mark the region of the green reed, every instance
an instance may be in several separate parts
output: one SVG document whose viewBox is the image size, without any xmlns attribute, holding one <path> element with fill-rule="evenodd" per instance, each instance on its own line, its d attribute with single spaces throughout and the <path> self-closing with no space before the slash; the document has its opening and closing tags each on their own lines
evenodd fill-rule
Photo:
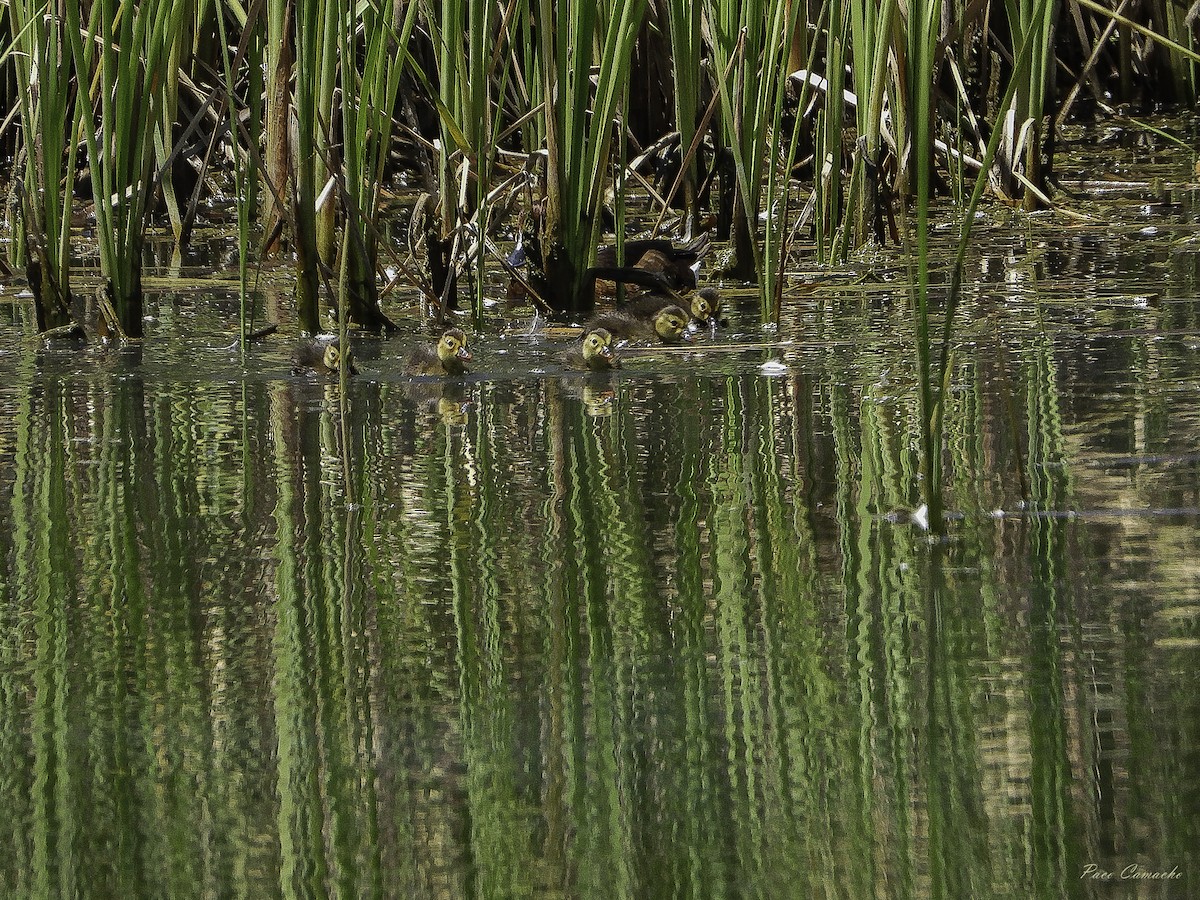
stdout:
<svg viewBox="0 0 1200 900">
<path fill-rule="evenodd" d="M 846 64 L 849 58 L 851 38 L 858 35 L 846 27 L 854 5 L 841 0 L 828 0 L 828 27 L 824 44 L 827 61 L 824 74 L 824 101 L 813 128 L 813 198 L 818 257 L 831 260 L 835 255 L 831 246 L 842 225 L 845 209 L 843 183 L 843 171 L 847 165 L 843 138 L 846 112 L 843 98 L 846 85 Z M 862 49 L 854 43 L 854 51 Z"/>
<path fill-rule="evenodd" d="M 1057 7 L 1039 0 L 1006 0 L 1005 5 L 1014 40 L 1018 45 L 1029 43 L 1031 48 L 1027 61 L 1015 68 L 1012 75 L 1017 87 L 1010 107 L 1005 107 L 1001 115 L 1005 134 L 1000 153 L 1008 163 L 1012 177 L 1021 183 L 1024 208 L 1031 211 L 1045 205 L 1047 188 L 1044 175 L 1043 142 L 1043 114 L 1049 93 L 1053 88 L 1053 28 Z"/>
<path fill-rule="evenodd" d="M 916 216 L 915 230 L 916 252 L 909 257 L 917 267 L 911 282 L 921 421 L 922 472 L 930 526 L 940 533 L 943 527 L 942 446 L 940 420 L 940 378 L 936 378 L 932 366 L 933 349 L 930 322 L 929 263 L 929 218 L 933 194 L 934 74 L 937 70 L 937 42 L 940 32 L 941 0 L 921 0 L 910 8 L 905 63 L 909 90 L 913 193 Z"/>
<path fill-rule="evenodd" d="M 84 111 L 82 124 L 91 168 L 97 239 L 102 272 L 106 280 L 110 325 L 130 338 L 142 336 L 142 253 L 148 219 L 156 192 L 155 141 L 171 82 L 164 77 L 173 44 L 191 5 L 162 0 L 120 6 L 113 0 L 100 0 L 91 7 L 87 22 L 81 21 L 79 4 L 66 3 L 66 29 L 74 72 L 81 88 L 77 95 Z"/>
<path fill-rule="evenodd" d="M 721 99 L 720 113 L 722 141 L 732 155 L 736 176 L 737 196 L 733 235 L 735 259 L 731 274 L 749 280 L 768 279 L 761 298 L 765 316 L 773 303 L 773 279 L 776 273 L 765 268 L 764 251 L 758 236 L 759 215 L 765 211 L 769 219 L 783 212 L 764 206 L 779 200 L 784 191 L 772 189 L 764 195 L 764 174 L 773 187 L 787 185 L 773 180 L 780 162 L 776 150 L 786 95 L 788 69 L 794 34 L 805 5 L 751 0 L 743 3 L 732 0 L 706 0 L 704 9 L 711 29 L 716 86 Z"/>
<path fill-rule="evenodd" d="M 245 33 L 232 61 L 227 52 L 223 52 L 220 59 L 225 91 L 225 104 L 231 144 L 234 149 L 234 179 L 237 201 L 239 277 L 239 340 L 243 351 L 247 348 L 252 312 L 249 300 L 250 229 L 256 207 L 255 196 L 257 192 L 259 168 L 249 155 L 241 152 L 238 137 L 239 108 L 235 102 L 235 66 L 244 54 L 251 34 Z M 221 46 L 228 49 L 229 42 L 223 15 L 218 14 L 216 18 Z M 259 79 L 251 81 L 251 91 L 262 83 L 260 66 Z M 254 60 L 251 60 L 250 71 L 255 71 Z"/>
<path fill-rule="evenodd" d="M 25 140 L 23 209 L 41 328 L 68 322 L 71 193 L 86 143 L 96 208 L 97 242 L 115 326 L 132 336 L 141 333 L 140 268 L 146 225 L 159 190 L 179 246 L 191 221 L 171 183 L 172 131 L 180 125 L 179 85 L 209 80 L 218 55 L 203 45 L 215 19 L 221 44 L 246 48 L 244 59 L 223 71 L 227 95 L 245 82 L 246 137 L 233 170 L 243 251 L 256 213 L 258 170 L 273 188 L 265 194 L 267 236 L 273 238 L 276 195 L 287 196 L 296 252 L 297 310 L 302 329 L 320 331 L 320 286 L 338 272 L 340 304 L 351 321 L 371 327 L 387 322 L 378 308 L 378 215 L 409 41 L 420 22 L 433 47 L 437 72 L 416 77 L 417 104 L 436 111 L 438 136 L 419 135 L 420 152 L 437 143 L 441 235 L 456 247 L 458 270 L 474 265 L 474 312 L 483 315 L 483 251 L 488 235 L 511 209 L 493 194 L 507 131 L 520 129 L 531 172 L 545 149 L 547 196 L 525 209 L 539 223 L 548 293 L 557 307 L 575 312 L 592 306 L 584 275 L 604 234 L 602 211 L 606 189 L 628 161 L 621 98 L 639 95 L 628 62 L 644 25 L 647 0 L 612 0 L 583 4 L 520 0 L 403 4 L 372 0 L 242 6 L 204 1 L 46 5 L 30 0 L 6 3 L 16 110 Z M 708 124 L 697 120 L 706 65 L 720 103 L 715 143 L 730 155 L 736 184 L 735 274 L 761 283 L 763 318 L 778 315 L 797 182 L 791 170 L 805 128 L 813 127 L 814 169 L 810 206 L 820 259 L 837 262 L 869 240 L 882 238 L 892 187 L 924 206 L 915 168 L 935 135 L 964 150 L 984 132 L 979 71 L 957 81 L 955 121 L 914 105 L 946 65 L 941 51 L 910 58 L 925 37 L 894 0 L 825 0 L 818 11 L 798 2 L 707 0 L 701 5 L 664 0 L 660 5 L 670 38 L 675 122 L 684 169 L 680 177 L 689 230 L 698 227 L 698 156 Z M 989 130 L 1003 134 L 1001 188 L 1030 207 L 1045 202 L 1046 138 L 1042 125 L 1054 84 L 1055 8 L 1041 0 L 1007 0 L 1002 9 L 1013 44 L 1032 47 L 1015 68 L 1016 93 Z M 1155 0 L 1152 29 L 1141 12 L 1119 15 L 1090 0 L 1078 0 L 1081 10 L 1123 28 L 1132 51 L 1156 43 L 1153 65 L 1170 76 L 1180 97 L 1194 94 L 1195 54 L 1184 18 Z M 798 120 L 790 136 L 783 125 L 791 100 L 786 75 L 804 65 L 799 114 L 822 77 L 825 97 L 815 124 Z M 939 41 L 970 40 L 986 20 L 982 9 L 952 9 Z M 955 183 L 966 178 L 961 155 L 944 148 Z M 842 95 L 850 87 L 856 101 L 850 128 Z M 898 167 L 894 179 L 882 171 L 889 155 Z M 626 185 L 617 183 L 616 208 L 623 209 Z M 295 142 L 289 138 L 289 109 L 295 111 Z M 917 115 L 932 117 L 928 128 L 915 126 Z"/>
<path fill-rule="evenodd" d="M 264 14 L 259 18 L 266 23 L 257 27 L 264 32 L 262 60 L 265 71 L 265 97 L 262 107 L 261 131 L 264 150 L 262 170 L 264 181 L 270 186 L 258 215 L 264 232 L 262 251 L 265 256 L 274 256 L 279 249 L 284 220 L 290 217 L 287 190 L 291 183 L 289 157 L 289 118 L 291 106 L 291 87 L 294 65 L 294 47 L 291 35 L 291 4 L 285 0 L 267 0 Z"/>
<path fill-rule="evenodd" d="M 629 76 L 629 60 L 645 12 L 646 0 L 607 0 L 575 4 L 538 0 L 539 64 L 544 111 L 546 158 L 546 199 L 541 231 L 543 263 L 547 284 L 555 306 L 564 311 L 588 311 L 595 302 L 585 275 L 602 235 L 601 206 L 614 134 L 614 119 Z"/>
<path fill-rule="evenodd" d="M 341 0 L 332 0 L 328 4 L 310 3 L 300 4 L 294 9 L 295 43 L 295 85 L 292 97 L 296 120 L 295 143 L 291 153 L 294 176 L 291 208 L 296 253 L 297 309 L 301 327 L 312 334 L 321 331 L 319 298 L 323 267 L 328 268 L 332 240 L 330 199 L 325 187 L 330 177 L 331 141 L 335 71 L 340 46 L 337 41 L 337 24 L 346 4 Z M 325 198 L 322 208 L 318 209 L 318 194 Z"/>
<path fill-rule="evenodd" d="M 267 46 L 279 45 L 267 55 L 266 151 L 263 175 L 273 193 L 264 210 L 269 239 L 278 225 L 273 192 L 284 194 L 296 252 L 296 307 L 302 329 L 311 333 L 321 330 L 320 292 L 336 270 L 339 279 L 336 300 L 339 321 L 377 330 L 393 327 L 380 310 L 377 282 L 380 196 L 394 125 L 392 113 L 399 93 L 407 45 L 416 19 L 417 7 L 370 2 L 361 4 L 332 0 L 327 4 L 268 5 L 266 21 Z M 294 110 L 296 129 L 287 128 L 288 110 Z"/>
<path fill-rule="evenodd" d="M 267 83 L 266 74 L 266 4 L 255 6 L 255 14 L 252 18 L 242 17 L 238 21 L 242 32 L 239 42 L 239 51 L 243 52 L 246 60 L 245 73 L 246 82 L 244 107 L 246 111 L 246 132 L 248 145 L 255 148 L 255 152 L 248 154 L 252 162 L 248 169 L 248 181 L 242 201 L 247 211 L 249 222 L 254 223 L 259 220 L 263 204 L 260 200 L 259 189 L 263 180 L 264 159 L 261 148 L 265 148 L 266 98 Z M 230 125 L 235 145 L 239 129 L 231 118 Z"/>
<path fill-rule="evenodd" d="M 950 391 L 953 329 L 961 293 L 965 261 L 974 215 L 988 182 L 988 174 L 1005 132 L 998 128 L 992 131 L 972 193 L 962 213 L 957 252 L 946 293 L 941 332 L 936 341 L 930 322 L 928 231 L 931 198 L 933 105 L 931 78 L 919 79 L 919 72 L 933 72 L 940 0 L 932 0 L 933 9 L 925 8 L 919 21 L 927 31 L 924 41 L 908 41 L 909 82 L 911 94 L 913 157 L 912 169 L 916 190 L 916 250 L 909 257 L 916 270 L 912 283 L 914 331 L 921 414 L 922 476 L 930 528 L 937 534 L 945 532 L 942 465 L 945 400 Z M 1041 45 L 1037 35 L 1028 31 L 1015 57 L 1014 73 L 998 108 L 1009 109 L 1024 81 L 1022 72 Z M 1052 0 L 1038 0 L 1047 7 Z"/>
<path fill-rule="evenodd" d="M 173 251 L 173 266 L 178 267 L 181 261 L 182 244 L 186 239 L 184 221 L 174 181 L 174 168 L 170 159 L 174 146 L 172 129 L 179 116 L 179 94 L 180 73 L 191 69 L 191 38 L 195 28 L 195 17 L 199 12 L 198 6 L 205 0 L 194 0 L 186 4 L 187 16 L 181 16 L 177 26 L 166 38 L 167 45 L 164 49 L 164 62 L 161 74 L 163 81 L 162 100 L 158 113 L 159 123 L 153 136 L 158 183 L 157 190 L 166 208 L 175 239 Z"/>
<path fill-rule="evenodd" d="M 1191 50 L 1196 50 L 1197 43 L 1192 26 L 1193 15 L 1191 10 L 1163 0 L 1153 0 L 1152 20 L 1159 24 L 1164 37 Z M 1186 54 L 1166 53 L 1163 65 L 1170 73 L 1175 100 L 1194 109 L 1198 93 L 1197 76 L 1197 67 Z"/>
<path fill-rule="evenodd" d="M 704 48 L 701 29 L 702 19 L 701 5 L 687 0 L 669 0 L 667 8 L 670 37 L 675 123 L 679 136 L 679 150 L 682 170 L 679 177 L 689 233 L 698 230 L 700 215 L 696 195 L 699 188 L 700 172 L 699 162 L 695 155 L 688 155 L 696 138 L 700 103 L 702 57 Z"/>
<path fill-rule="evenodd" d="M 1180 56 L 1194 64 L 1200 62 L 1200 56 L 1193 47 L 1185 45 L 1167 35 L 1101 5 L 1093 0 L 1076 0 L 1081 7 L 1103 18 L 1108 19 L 1158 45 L 1169 53 Z"/>
<path fill-rule="evenodd" d="M 861 246 L 873 237 L 883 242 L 882 217 L 885 211 L 880 204 L 880 166 L 886 153 L 896 148 L 887 146 L 884 139 L 884 100 L 889 99 L 890 120 L 887 124 L 893 135 L 903 134 L 905 126 L 904 105 L 898 101 L 901 95 L 888 73 L 888 58 L 895 50 L 894 37 L 897 33 L 898 4 L 894 0 L 850 5 L 850 26 L 853 60 L 852 75 L 856 97 L 855 120 L 859 151 L 855 152 L 847 205 L 849 215 L 853 217 L 851 229 L 843 229 L 844 238 L 829 258 L 841 258 L 849 246 Z"/>
<path fill-rule="evenodd" d="M 819 41 L 807 41 L 809 27 L 820 30 L 831 14 L 831 0 L 824 0 L 812 23 L 795 17 L 788 23 L 789 47 L 785 76 L 780 76 L 780 93 L 776 96 L 773 130 L 778 135 L 776 157 L 766 168 L 764 206 L 771 212 L 767 215 L 764 236 L 760 299 L 760 310 L 764 321 L 778 321 L 781 313 L 787 258 L 792 239 L 793 223 L 791 197 L 793 186 L 792 174 L 801 150 L 801 138 L 804 125 L 803 112 L 812 94 L 812 81 L 805 77 L 794 100 L 796 111 L 790 133 L 784 133 L 784 109 L 790 104 L 791 76 L 802 66 L 805 73 L 811 72 L 813 61 L 821 45 Z M 831 159 L 835 161 L 841 157 L 841 140 L 832 146 L 819 135 L 815 141 L 813 201 L 818 210 L 817 227 L 818 249 L 824 235 L 821 197 L 829 194 L 824 174 L 836 171 L 840 182 L 840 166 L 821 161 L 829 157 L 821 148 L 837 149 Z M 788 5 L 795 12 L 806 8 L 800 3 Z M 840 97 L 840 90 L 835 93 L 826 82 L 827 93 Z"/>
<path fill-rule="evenodd" d="M 77 105 L 72 102 L 71 67 L 63 55 L 66 24 L 56 8 L 40 2 L 16 0 L 7 4 L 8 20 L 13 39 L 9 54 L 15 69 L 23 144 L 23 171 L 20 175 L 21 210 L 14 227 L 12 259 L 26 264 L 40 332 L 71 322 L 70 255 L 70 226 L 71 200 L 75 179 L 78 143 L 73 138 Z"/>
<path fill-rule="evenodd" d="M 425 20 L 436 50 L 440 141 L 436 148 L 438 238 L 446 245 L 449 276 L 441 286 L 440 304 L 442 311 L 456 307 L 457 272 L 471 264 L 476 277 L 472 289 L 474 315 L 479 319 L 483 314 L 484 292 L 483 248 L 490 219 L 490 189 L 497 160 L 499 137 L 504 118 L 497 111 L 508 84 L 512 60 L 508 27 L 526 4 L 518 1 L 501 10 L 486 0 L 454 0 L 435 4 L 425 0 Z"/>
<path fill-rule="evenodd" d="M 339 19 L 339 40 L 342 60 L 355 59 L 361 50 L 363 61 L 359 70 L 343 65 L 341 69 L 341 121 L 343 231 L 341 241 L 339 287 L 341 307 L 348 311 L 348 320 L 374 330 L 391 324 L 380 312 L 377 282 L 380 194 L 393 131 L 392 113 L 399 91 L 407 46 L 416 18 L 417 4 L 409 4 L 402 17 L 397 6 L 368 2 L 358 8 L 357 18 L 349 14 L 356 8 L 351 5 Z"/>
</svg>

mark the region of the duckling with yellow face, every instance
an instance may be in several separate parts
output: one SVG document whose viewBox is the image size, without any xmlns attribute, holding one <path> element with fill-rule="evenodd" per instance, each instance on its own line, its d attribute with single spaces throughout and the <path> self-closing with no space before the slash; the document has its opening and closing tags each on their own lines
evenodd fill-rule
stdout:
<svg viewBox="0 0 1200 900">
<path fill-rule="evenodd" d="M 672 304 L 659 310 L 648 317 L 639 316 L 626 309 L 618 309 L 603 313 L 592 320 L 586 327 L 589 331 L 599 328 L 606 329 L 614 340 L 657 340 L 663 343 L 672 344 L 690 340 L 690 335 L 687 331 L 689 317 L 678 305 Z"/>
<path fill-rule="evenodd" d="M 588 329 L 578 342 L 563 354 L 563 362 L 571 368 L 598 371 L 610 370 L 620 367 L 620 362 L 615 353 L 613 337 L 607 329 L 601 327 Z"/>
<path fill-rule="evenodd" d="M 712 287 L 705 287 L 685 300 L 659 294 L 650 294 L 634 299 L 622 307 L 635 315 L 646 318 L 654 316 L 661 310 L 671 306 L 682 306 L 686 302 L 692 321 L 709 326 L 721 324 L 721 297 L 719 291 Z"/>
<path fill-rule="evenodd" d="M 292 352 L 292 375 L 308 375 L 336 376 L 343 359 L 337 338 L 316 338 L 300 345 Z M 351 353 L 347 351 L 344 360 L 350 375 L 358 374 Z"/>
<path fill-rule="evenodd" d="M 434 347 L 420 346 L 410 354 L 406 368 L 407 373 L 415 375 L 458 376 L 468 373 L 467 365 L 472 359 L 472 355 L 467 346 L 466 336 L 460 328 L 452 327 L 446 329 Z"/>
<path fill-rule="evenodd" d="M 728 323 L 722 317 L 722 298 L 720 292 L 714 287 L 705 287 L 698 291 L 690 300 L 690 309 L 694 320 L 709 325 L 724 325 Z"/>
</svg>

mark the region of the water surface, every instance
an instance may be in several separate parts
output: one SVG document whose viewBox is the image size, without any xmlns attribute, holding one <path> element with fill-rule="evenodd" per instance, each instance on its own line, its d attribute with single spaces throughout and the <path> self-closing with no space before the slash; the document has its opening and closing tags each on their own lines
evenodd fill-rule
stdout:
<svg viewBox="0 0 1200 900">
<path fill-rule="evenodd" d="M 236 306 L 195 290 L 161 293 L 140 351 L 37 351 L 21 304 L 7 297 L 0 356 L 0 687 L 0 894 L 16 897 L 1040 897 L 1200 897 L 1200 440 L 1200 337 L 1193 191 L 1159 186 L 1116 190 L 1094 222 L 996 215 L 982 226 L 958 329 L 947 433 L 949 540 L 934 544 L 910 514 L 921 503 L 917 407 L 903 268 L 896 257 L 863 258 L 852 272 L 796 276 L 779 330 L 759 328 L 752 300 L 734 307 L 730 329 L 693 350 L 639 354 L 612 378 L 565 375 L 555 362 L 559 346 L 497 316 L 475 338 L 476 376 L 446 384 L 402 375 L 411 336 L 357 345 L 363 374 L 348 387 L 290 375 L 283 337 L 243 355 L 231 347 Z M 1186 161 L 1135 149 L 1150 178 L 1187 180 Z"/>
</svg>

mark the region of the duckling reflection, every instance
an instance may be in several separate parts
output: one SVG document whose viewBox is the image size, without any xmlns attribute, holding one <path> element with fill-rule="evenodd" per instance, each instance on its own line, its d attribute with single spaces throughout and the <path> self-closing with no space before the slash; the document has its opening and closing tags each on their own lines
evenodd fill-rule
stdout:
<svg viewBox="0 0 1200 900">
<path fill-rule="evenodd" d="M 607 417 L 614 414 L 618 396 L 616 387 L 619 377 L 619 372 L 610 370 L 591 370 L 578 374 L 566 375 L 554 380 L 554 391 L 558 396 L 582 403 L 584 411 L 589 417 Z"/>
<path fill-rule="evenodd" d="M 461 381 L 445 380 L 447 381 L 413 381 L 403 386 L 403 392 L 406 399 L 419 409 L 423 409 L 436 413 L 439 420 L 446 426 L 461 426 L 466 424 L 470 400 L 469 388 L 474 387 Z"/>
<path fill-rule="evenodd" d="M 465 398 L 461 397 L 456 398 L 443 396 L 437 400 L 437 409 L 438 415 L 443 424 L 448 427 L 460 427 L 467 425 L 467 412 L 469 405 Z"/>
<path fill-rule="evenodd" d="M 583 386 L 581 396 L 586 414 L 590 417 L 598 418 L 609 417 L 613 415 L 616 407 L 616 391 L 610 386 L 603 386 L 596 384 L 588 383 Z"/>
<path fill-rule="evenodd" d="M 445 330 L 435 346 L 422 346 L 417 348 L 410 354 L 405 371 L 411 375 L 460 376 L 468 372 L 467 364 L 472 360 L 472 355 L 467 346 L 465 333 L 459 327 L 450 327 Z"/>
<path fill-rule="evenodd" d="M 315 375 L 329 377 L 337 374 L 343 359 L 337 337 L 318 336 L 298 346 L 293 352 L 291 358 L 293 375 Z M 351 351 L 346 351 L 345 360 L 349 374 L 358 375 Z"/>
</svg>

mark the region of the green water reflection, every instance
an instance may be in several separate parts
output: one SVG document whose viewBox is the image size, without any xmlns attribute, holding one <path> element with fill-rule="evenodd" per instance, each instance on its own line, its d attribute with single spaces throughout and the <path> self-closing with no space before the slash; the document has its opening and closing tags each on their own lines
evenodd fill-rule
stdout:
<svg viewBox="0 0 1200 900">
<path fill-rule="evenodd" d="M 180 383 L 131 366 L 83 374 L 22 357 L 2 394 L 2 530 L 0 784 L 2 894 L 17 897 L 1018 897 L 1131 896 L 1131 883 L 1097 886 L 1085 867 L 1179 870 L 1181 879 L 1137 884 L 1143 896 L 1186 897 L 1200 892 L 1195 557 L 1199 471 L 1175 443 L 1195 431 L 1195 392 L 1184 394 L 1186 348 L 1159 350 L 1160 388 L 1135 392 L 1083 430 L 1049 344 L 1010 357 L 984 345 L 958 371 L 949 445 L 957 520 L 949 545 L 935 548 L 901 515 L 918 497 L 913 392 L 896 382 L 888 352 L 833 343 L 779 378 L 742 365 L 715 375 L 625 375 L 600 385 L 551 377 L 472 382 L 453 390 L 364 377 L 342 398 L 335 387 L 285 377 Z M 1138 442 L 1091 446 L 1117 425 L 1142 432 Z M 1153 450 L 1164 465 L 1113 461 Z"/>
<path fill-rule="evenodd" d="M 959 324 L 946 420 L 948 543 L 935 547 L 909 514 L 920 501 L 919 426 L 900 262 L 883 258 L 859 274 L 799 285 L 778 332 L 764 332 L 735 304 L 716 351 L 634 359 L 611 381 L 559 377 L 550 362 L 557 350 L 493 322 L 474 341 L 479 378 L 448 388 L 403 377 L 404 346 L 356 344 L 363 373 L 347 390 L 290 376 L 283 341 L 243 358 L 229 348 L 235 302 L 164 294 L 139 352 L 37 350 L 22 303 L 0 300 L 0 661 L 0 897 L 793 898 L 1192 898 L 1200 896 L 1200 279 L 1194 188 L 1155 186 L 1193 178 L 1187 154 L 1138 146 L 1092 163 L 1068 128 L 1063 177 L 1137 170 L 1141 179 L 1099 212 L 1120 224 L 1031 217 L 980 224 Z"/>
</svg>

